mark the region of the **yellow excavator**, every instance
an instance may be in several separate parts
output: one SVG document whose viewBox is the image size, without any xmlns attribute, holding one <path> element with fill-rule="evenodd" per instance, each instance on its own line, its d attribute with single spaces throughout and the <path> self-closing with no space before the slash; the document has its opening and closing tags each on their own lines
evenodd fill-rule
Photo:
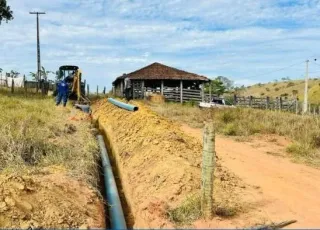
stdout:
<svg viewBox="0 0 320 230">
<path fill-rule="evenodd" d="M 90 100 L 88 98 L 85 94 L 85 87 L 86 83 L 82 81 L 82 73 L 78 66 L 66 65 L 60 67 L 58 71 L 58 78 L 61 80 L 65 79 L 64 80 L 68 83 L 69 87 L 69 99 L 75 101 L 76 104 L 90 104 Z M 57 94 L 57 90 L 55 90 L 54 95 L 55 97 Z"/>
</svg>

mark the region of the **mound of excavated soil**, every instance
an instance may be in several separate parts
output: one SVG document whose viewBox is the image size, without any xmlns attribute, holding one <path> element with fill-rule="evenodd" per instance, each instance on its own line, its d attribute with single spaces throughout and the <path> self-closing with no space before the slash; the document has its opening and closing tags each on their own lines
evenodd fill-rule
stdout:
<svg viewBox="0 0 320 230">
<path fill-rule="evenodd" d="M 63 172 L 55 172 L 53 175 L 49 170 L 44 170 L 36 175 L 26 175 L 22 176 L 14 175 L 0 175 L 0 228 L 80 228 L 101 228 L 105 226 L 103 204 L 102 200 L 98 197 L 96 192 L 89 188 L 86 183 L 83 183 L 68 176 Z"/>
<path fill-rule="evenodd" d="M 135 112 L 130 112 L 119 108 L 109 103 L 105 100 L 100 100 L 93 105 L 93 118 L 98 120 L 101 129 L 105 131 L 109 140 L 115 160 L 116 160 L 125 196 L 130 208 L 134 221 L 128 224 L 138 228 L 167 227 L 172 226 L 167 219 L 165 213 L 168 207 L 172 208 L 178 206 L 189 195 L 200 192 L 201 163 L 202 145 L 200 141 L 187 135 L 181 130 L 179 125 L 164 118 L 159 116 L 145 107 L 140 103 L 136 103 L 139 107 L 139 111 Z M 227 182 L 226 186 L 236 186 L 236 179 L 230 175 L 219 166 L 216 171 L 217 182 Z M 229 183 L 230 179 L 234 182 Z"/>
</svg>

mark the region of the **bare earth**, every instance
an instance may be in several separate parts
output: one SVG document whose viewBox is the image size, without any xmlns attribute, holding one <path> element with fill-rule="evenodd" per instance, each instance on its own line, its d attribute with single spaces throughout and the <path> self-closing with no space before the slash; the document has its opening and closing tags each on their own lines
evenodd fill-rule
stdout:
<svg viewBox="0 0 320 230">
<path fill-rule="evenodd" d="M 247 184 L 246 189 L 242 194 L 244 199 L 254 206 L 253 211 L 228 221 L 222 220 L 219 225 L 216 218 L 210 221 L 199 220 L 195 225 L 197 228 L 208 227 L 228 227 L 252 224 L 257 221 L 257 217 L 261 216 L 260 223 L 278 222 L 295 219 L 298 222 L 287 227 L 290 228 L 315 228 L 320 226 L 320 201 L 319 197 L 320 191 L 320 170 L 315 169 L 304 165 L 291 162 L 290 159 L 281 156 L 285 155 L 285 147 L 287 140 L 281 139 L 268 141 L 255 139 L 249 142 L 238 142 L 233 139 L 220 136 L 216 137 L 216 151 L 218 156 L 221 160 L 221 164 L 237 175 Z M 193 128 L 183 125 L 182 130 L 189 135 L 197 138 L 202 139 L 202 130 Z M 252 219 L 253 215 L 256 218 Z"/>
</svg>

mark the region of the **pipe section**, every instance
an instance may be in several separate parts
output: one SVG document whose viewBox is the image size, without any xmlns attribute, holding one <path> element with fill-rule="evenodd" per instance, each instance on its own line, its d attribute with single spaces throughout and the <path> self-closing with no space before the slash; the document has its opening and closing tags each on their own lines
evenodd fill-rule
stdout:
<svg viewBox="0 0 320 230">
<path fill-rule="evenodd" d="M 109 210 L 109 214 L 111 226 L 112 229 L 127 229 L 123 211 L 121 204 L 121 202 L 119 196 L 118 191 L 110 162 L 104 140 L 102 135 L 98 135 L 97 137 L 100 148 L 102 162 L 104 178 L 106 193 Z"/>
<path fill-rule="evenodd" d="M 133 105 L 127 104 L 120 101 L 116 100 L 112 98 L 108 98 L 108 101 L 113 104 L 121 108 L 131 111 L 137 111 L 138 109 L 138 107 Z"/>
</svg>

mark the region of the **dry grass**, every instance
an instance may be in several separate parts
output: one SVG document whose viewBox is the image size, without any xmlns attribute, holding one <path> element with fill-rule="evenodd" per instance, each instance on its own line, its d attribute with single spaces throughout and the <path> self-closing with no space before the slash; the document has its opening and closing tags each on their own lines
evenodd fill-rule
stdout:
<svg viewBox="0 0 320 230">
<path fill-rule="evenodd" d="M 156 105 L 149 105 L 153 110 L 162 115 L 171 119 L 186 123 L 192 127 L 198 128 L 202 128 L 205 121 L 208 121 L 212 119 L 215 124 L 217 132 L 225 135 L 234 136 L 248 137 L 255 134 L 277 134 L 277 135 L 289 137 L 294 143 L 287 147 L 287 152 L 291 154 L 295 159 L 303 161 L 316 166 L 320 164 L 320 155 L 319 151 L 320 145 L 320 117 L 308 116 L 302 116 L 284 112 L 258 110 L 254 109 L 237 108 L 235 109 L 218 109 L 210 110 L 200 109 L 196 107 L 188 106 L 183 106 L 179 104 L 167 103 L 168 104 Z"/>
<path fill-rule="evenodd" d="M 1 125 L 0 130 L 0 172 L 7 171 L 13 171 L 36 170 L 40 168 L 56 165 L 65 167 L 71 175 L 84 179 L 96 187 L 98 171 L 97 165 L 98 153 L 98 147 L 94 137 L 90 132 L 90 124 L 83 122 L 73 122 L 68 120 L 71 114 L 71 108 L 55 108 L 53 98 L 39 96 L 27 97 L 17 95 L 7 96 L 10 94 L 0 94 L 0 102 L 2 109 L 0 116 L 0 121 Z"/>
</svg>

